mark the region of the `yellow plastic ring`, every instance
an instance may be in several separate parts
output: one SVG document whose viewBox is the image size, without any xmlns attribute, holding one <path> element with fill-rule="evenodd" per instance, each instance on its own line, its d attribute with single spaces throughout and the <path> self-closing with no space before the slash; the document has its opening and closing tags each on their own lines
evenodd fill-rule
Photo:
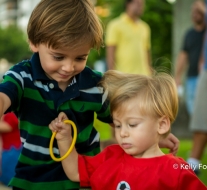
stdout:
<svg viewBox="0 0 207 190">
<path fill-rule="evenodd" d="M 53 145 L 54 139 L 56 135 L 57 132 L 53 132 L 52 136 L 50 141 L 49 148 L 50 155 L 53 160 L 57 162 L 64 160 L 71 152 L 75 145 L 75 144 L 77 137 L 77 128 L 74 122 L 70 120 L 65 120 L 64 123 L 69 124 L 71 124 L 73 128 L 74 136 L 73 134 L 73 139 L 70 147 L 64 156 L 63 156 L 59 158 L 55 157 L 53 153 Z"/>
</svg>

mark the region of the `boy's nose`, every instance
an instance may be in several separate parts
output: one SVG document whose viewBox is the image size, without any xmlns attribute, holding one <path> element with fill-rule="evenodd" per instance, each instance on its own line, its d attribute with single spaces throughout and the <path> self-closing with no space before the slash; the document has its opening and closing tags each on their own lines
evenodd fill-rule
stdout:
<svg viewBox="0 0 207 190">
<path fill-rule="evenodd" d="M 62 66 L 62 70 L 66 72 L 69 72 L 74 71 L 74 65 L 71 61 L 70 63 L 67 63 Z"/>
<path fill-rule="evenodd" d="M 126 128 L 122 127 L 121 126 L 120 135 L 121 137 L 125 137 L 128 136 L 128 132 Z"/>
</svg>

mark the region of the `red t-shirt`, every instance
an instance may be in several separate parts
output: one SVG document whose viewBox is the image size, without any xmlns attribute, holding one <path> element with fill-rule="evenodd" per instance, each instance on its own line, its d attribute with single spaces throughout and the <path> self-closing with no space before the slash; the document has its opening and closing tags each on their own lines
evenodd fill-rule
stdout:
<svg viewBox="0 0 207 190">
<path fill-rule="evenodd" d="M 18 126 L 18 119 L 14 113 L 10 112 L 11 113 L 6 113 L 3 117 L 3 121 L 7 122 L 11 127 L 12 129 L 12 131 L 7 133 L 1 133 L 2 138 L 3 150 L 9 150 L 12 146 L 18 149 L 19 148 L 21 147 L 20 134 Z"/>
<path fill-rule="evenodd" d="M 78 161 L 80 178 L 80 183 L 82 187 L 92 187 L 93 190 L 108 190 L 112 189 L 117 190 L 123 190 L 127 189 L 136 190 L 140 189 L 143 190 L 187 190 L 206 190 L 207 188 L 197 177 L 191 169 L 186 169 L 190 166 L 181 158 L 176 157 L 171 154 L 161 156 L 152 158 L 135 158 L 127 154 L 117 145 L 112 145 L 103 150 L 101 153 L 93 157 L 79 155 Z"/>
</svg>

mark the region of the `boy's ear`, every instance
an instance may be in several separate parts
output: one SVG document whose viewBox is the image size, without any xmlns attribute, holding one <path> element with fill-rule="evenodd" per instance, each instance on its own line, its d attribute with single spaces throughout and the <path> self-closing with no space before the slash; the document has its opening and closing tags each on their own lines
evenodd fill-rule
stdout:
<svg viewBox="0 0 207 190">
<path fill-rule="evenodd" d="M 164 117 L 159 118 L 158 125 L 158 130 L 157 128 L 158 134 L 162 135 L 166 133 L 170 130 L 171 125 L 170 120 L 167 116 L 162 116 Z"/>
<path fill-rule="evenodd" d="M 29 46 L 33 53 L 34 51 L 34 53 L 37 52 L 38 52 L 38 46 L 34 45 L 30 40 L 29 42 Z"/>
</svg>

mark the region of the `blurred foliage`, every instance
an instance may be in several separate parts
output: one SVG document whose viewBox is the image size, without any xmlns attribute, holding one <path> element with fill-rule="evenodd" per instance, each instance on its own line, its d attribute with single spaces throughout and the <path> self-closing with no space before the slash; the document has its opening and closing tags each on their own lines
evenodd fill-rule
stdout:
<svg viewBox="0 0 207 190">
<path fill-rule="evenodd" d="M 0 28 L 0 58 L 4 58 L 8 60 L 11 63 L 15 63 L 19 62 L 24 59 L 29 57 L 31 54 L 30 50 L 29 49 L 28 42 L 27 44 L 25 33 L 20 29 L 15 26 L 9 26 L 6 28 Z"/>
<path fill-rule="evenodd" d="M 156 67 L 163 65 L 169 68 L 172 68 L 171 62 L 172 42 L 172 5 L 165 0 L 146 0 L 145 10 L 142 19 L 149 24 L 151 30 L 152 58 L 153 66 Z M 107 23 L 112 19 L 120 15 L 125 10 L 124 5 L 125 7 L 125 0 L 97 0 L 97 6 L 101 6 L 101 7 L 109 10 L 109 16 L 103 16 L 99 15 L 105 29 L 107 27 Z M 92 50 L 90 55 L 88 61 L 89 66 L 93 66 L 94 61 L 98 59 L 105 60 L 105 48 L 101 48 L 100 52 Z"/>
</svg>

